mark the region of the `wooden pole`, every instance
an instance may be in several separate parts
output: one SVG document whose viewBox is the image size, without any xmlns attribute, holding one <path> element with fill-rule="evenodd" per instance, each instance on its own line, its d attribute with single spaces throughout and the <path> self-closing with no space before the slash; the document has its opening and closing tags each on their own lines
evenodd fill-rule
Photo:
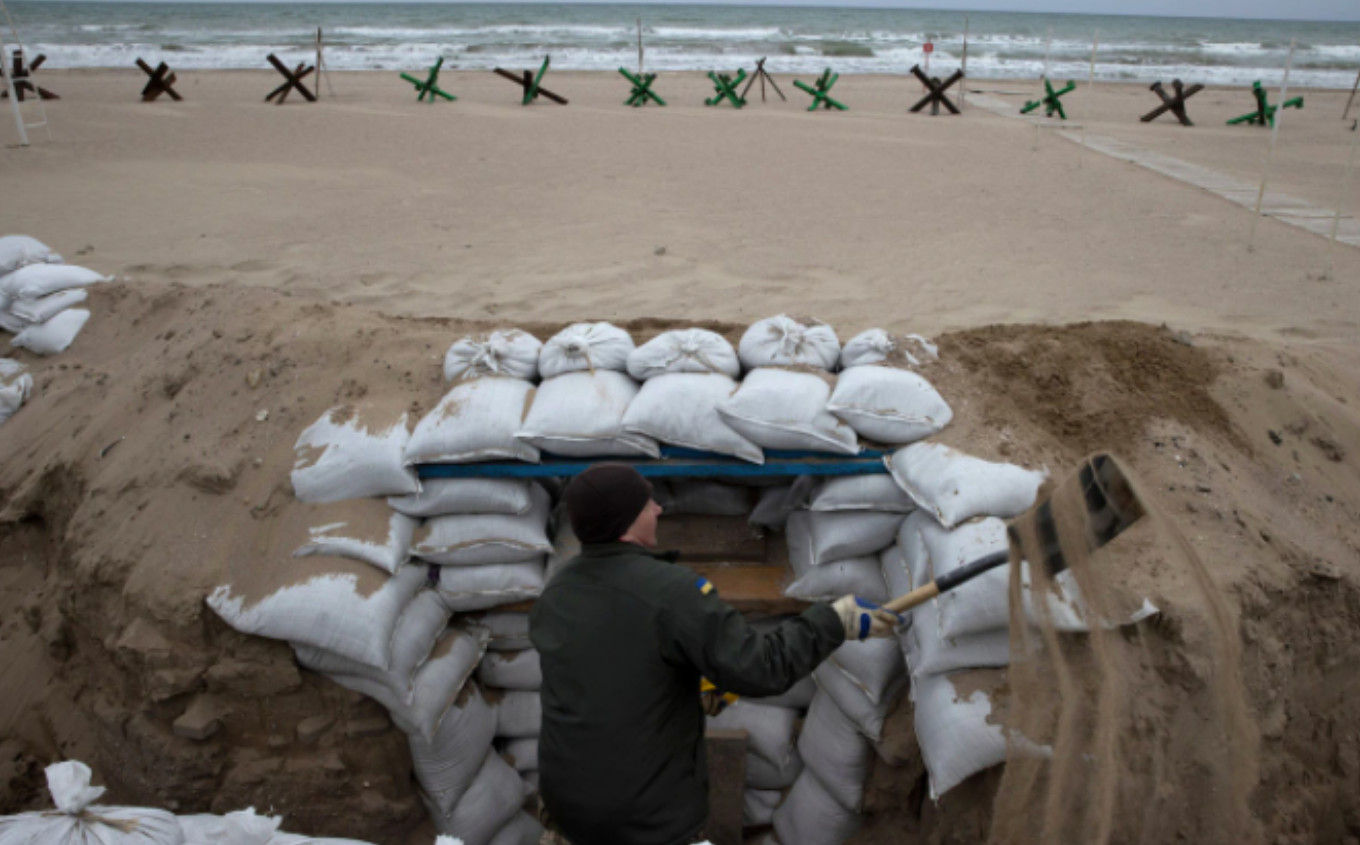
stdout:
<svg viewBox="0 0 1360 845">
<path fill-rule="evenodd" d="M 1262 177 L 1249 234 L 1248 251 L 1254 251 L 1254 237 L 1263 206 L 1263 202 L 1267 187 L 1269 170 L 1275 147 L 1280 125 L 1286 110 L 1283 105 L 1287 97 L 1289 77 L 1297 39 L 1292 39 L 1283 78 L 1280 96 L 1280 105 L 1276 112 L 1270 135 L 1269 144 Z"/>
<path fill-rule="evenodd" d="M 967 75 L 966 71 L 968 47 L 969 19 L 966 14 L 964 24 L 962 54 L 961 61 L 961 69 L 964 75 L 963 82 L 964 84 L 960 86 L 959 99 L 959 104 L 961 111 L 965 104 L 966 95 Z"/>
<path fill-rule="evenodd" d="M 1360 131 L 1352 129 L 1352 140 L 1346 164 L 1343 173 L 1335 212 L 1330 234 L 1326 277 L 1331 278 L 1334 268 L 1334 253 L 1339 224 L 1348 190 L 1350 178 L 1357 148 L 1360 144 Z"/>
<path fill-rule="evenodd" d="M 5 83 L 9 94 L 9 98 L 15 119 L 21 146 L 26 147 L 30 145 L 12 74 L 4 74 Z M 0 35 L 0 61 L 7 53 L 7 49 L 1 32 Z"/>
<path fill-rule="evenodd" d="M 1344 112 L 1343 113 L 1343 121 L 1348 118 L 1349 112 L 1357 93 L 1357 89 L 1360 89 L 1360 72 L 1357 72 L 1357 77 L 1351 92 Z"/>
<path fill-rule="evenodd" d="M 640 79 L 644 71 L 644 54 L 642 38 L 642 33 L 641 18 L 637 17 L 637 24 L 638 63 L 638 75 Z"/>
<path fill-rule="evenodd" d="M 316 68 L 317 80 L 316 86 L 318 99 L 320 99 L 321 93 L 321 82 L 324 70 L 322 56 L 322 29 L 318 27 L 316 35 L 316 59 L 315 64 Z"/>
</svg>

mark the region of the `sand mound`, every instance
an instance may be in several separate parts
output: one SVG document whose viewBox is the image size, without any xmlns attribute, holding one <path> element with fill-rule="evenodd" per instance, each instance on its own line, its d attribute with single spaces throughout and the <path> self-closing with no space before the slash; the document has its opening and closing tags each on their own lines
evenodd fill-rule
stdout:
<svg viewBox="0 0 1360 845">
<path fill-rule="evenodd" d="M 160 806 L 182 812 L 269 807 L 303 829 L 396 843 L 422 821 L 405 742 L 377 706 L 299 669 L 283 644 L 237 636 L 206 609 L 202 599 L 231 574 L 265 566 L 250 540 L 288 523 L 295 507 L 288 481 L 297 432 L 337 402 L 371 397 L 423 412 L 442 396 L 441 362 L 448 344 L 465 332 L 499 326 L 380 316 L 357 307 L 302 302 L 263 289 L 114 284 L 92 292 L 93 319 L 73 349 L 55 359 L 33 360 L 35 398 L 0 430 L 0 670 L 4 688 L 22 692 L 0 700 L 0 813 L 41 806 L 41 765 L 65 756 L 88 760 L 115 802 Z M 939 337 L 942 361 L 923 370 L 954 406 L 956 422 L 940 439 L 985 458 L 1036 462 L 1059 471 L 1093 448 L 1110 448 L 1128 461 L 1190 548 L 1142 581 L 1164 613 L 1156 624 L 1047 649 L 1044 660 L 1016 665 L 1010 682 L 1018 693 L 1086 714 L 1064 748 L 1090 751 L 1102 776 L 1093 777 L 1075 753 L 1068 767 L 1015 765 L 976 776 L 934 804 L 927 801 L 907 703 L 894 715 L 883 762 L 873 774 L 863 842 L 1033 840 L 1165 841 L 1173 836 L 1301 842 L 1360 836 L 1360 699 L 1351 694 L 1360 684 L 1360 481 L 1345 456 L 1360 454 L 1360 420 L 1346 398 L 1358 395 L 1355 352 L 1317 342 L 1278 347 L 1231 338 L 1178 338 L 1165 330 L 1134 323 L 1092 323 L 1066 327 L 992 327 Z M 203 741 L 175 734 L 185 711 L 220 726 Z M 646 319 L 625 325 L 639 342 L 678 323 Z M 1048 679 L 1061 670 L 1078 680 L 1057 698 Z M 708 323 L 735 343 L 746 326 Z M 1224 682 L 1224 661 L 1239 663 L 1241 683 Z M 519 325 L 545 339 L 562 325 Z M 1244 706 L 1236 716 L 1224 691 L 1235 688 Z"/>
</svg>

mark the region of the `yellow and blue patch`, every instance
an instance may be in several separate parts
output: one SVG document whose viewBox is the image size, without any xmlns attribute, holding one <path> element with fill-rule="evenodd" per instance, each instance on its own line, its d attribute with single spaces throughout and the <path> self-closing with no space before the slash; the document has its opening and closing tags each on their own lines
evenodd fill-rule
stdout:
<svg viewBox="0 0 1360 845">
<path fill-rule="evenodd" d="M 699 577 L 696 582 L 697 587 L 701 593 L 706 595 L 714 592 L 715 588 L 712 583 L 705 578 Z"/>
</svg>

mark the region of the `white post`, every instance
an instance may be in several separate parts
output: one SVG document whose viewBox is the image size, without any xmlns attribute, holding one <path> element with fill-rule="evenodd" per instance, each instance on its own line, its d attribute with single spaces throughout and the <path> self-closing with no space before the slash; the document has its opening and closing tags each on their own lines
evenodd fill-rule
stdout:
<svg viewBox="0 0 1360 845">
<path fill-rule="evenodd" d="M 967 67 L 967 56 L 969 25 L 969 17 L 965 16 L 961 65 L 961 70 L 963 74 L 960 87 L 959 98 L 960 111 L 965 105 L 966 94 L 968 79 L 966 67 Z"/>
<path fill-rule="evenodd" d="M 1269 170 L 1279 130 L 1285 111 L 1284 103 L 1287 97 L 1289 77 L 1295 50 L 1296 40 L 1292 39 L 1282 82 L 1279 103 L 1275 111 L 1263 173 L 1249 234 L 1248 251 L 1254 250 L 1254 238 L 1267 187 Z"/>
<path fill-rule="evenodd" d="M 324 70 L 322 56 L 322 29 L 318 27 L 316 35 L 316 59 L 315 63 L 316 71 L 316 87 L 317 98 L 320 99 L 321 95 L 321 83 Z"/>
<path fill-rule="evenodd" d="M 1360 136 L 1360 131 L 1353 129 L 1350 149 L 1343 173 L 1329 241 L 1327 271 L 1325 277 L 1330 278 L 1334 268 L 1334 253 L 1340 218 L 1342 215 L 1345 198 L 1347 195 L 1351 173 Z"/>
<path fill-rule="evenodd" d="M 1094 76 L 1094 69 L 1098 48 L 1098 29 L 1093 32 L 1093 44 L 1090 64 L 1088 74 L 1088 85 L 1087 89 L 1088 95 L 1093 94 Z M 1082 126 L 1081 143 L 1079 152 L 1078 167 L 1081 168 L 1084 160 L 1084 152 L 1086 148 L 1086 137 L 1087 131 L 1086 126 L 1089 121 L 1083 119 Z M 1094 99 L 1088 96 L 1088 100 Z"/>
<path fill-rule="evenodd" d="M 1042 83 L 1047 82 L 1049 71 L 1052 39 L 1053 35 L 1053 27 L 1050 25 L 1046 41 L 1045 57 L 1041 79 L 1040 101 L 1042 106 L 1042 101 L 1047 92 Z M 1037 150 L 1039 145 L 1040 135 L 1040 122 L 1039 115 L 1037 113 L 1034 121 L 1035 129 L 1035 135 L 1033 149 Z"/>
<path fill-rule="evenodd" d="M 644 61 L 644 53 L 642 35 L 641 18 L 637 17 L 637 24 L 638 61 L 638 75 L 640 79 L 643 75 Z"/>
<path fill-rule="evenodd" d="M 26 147 L 30 145 L 14 82 L 10 73 L 4 73 L 5 82 L 15 119 L 21 146 Z M 8 58 L 8 51 L 1 33 L 0 36 L 0 63 Z"/>
<path fill-rule="evenodd" d="M 1350 109 L 1356 96 L 1357 90 L 1360 89 L 1360 72 L 1357 72 L 1357 76 L 1343 113 L 1343 121 L 1348 118 Z"/>
</svg>

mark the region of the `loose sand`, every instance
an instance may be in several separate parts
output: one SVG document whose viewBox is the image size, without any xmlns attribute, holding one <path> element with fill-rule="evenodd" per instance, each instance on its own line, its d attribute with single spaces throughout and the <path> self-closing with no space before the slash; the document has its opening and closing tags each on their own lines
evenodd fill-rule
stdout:
<svg viewBox="0 0 1360 845">
<path fill-rule="evenodd" d="M 92 320 L 69 352 L 48 360 L 20 354 L 35 372 L 35 398 L 0 430 L 0 688 L 22 692 L 0 697 L 0 812 L 43 806 L 41 764 L 65 755 L 89 761 L 113 798 L 189 811 L 273 808 L 297 829 L 399 843 L 422 824 L 402 735 L 372 727 L 381 708 L 297 668 L 286 646 L 232 633 L 201 602 L 214 586 L 266 565 L 250 549 L 293 518 L 288 476 L 296 434 L 334 404 L 368 397 L 424 413 L 442 396 L 442 352 L 464 332 L 514 324 L 543 338 L 573 319 L 615 319 L 641 340 L 670 325 L 707 325 L 736 338 L 749 321 L 781 311 L 817 315 L 847 337 L 869 325 L 936 335 L 943 360 L 928 373 L 956 414 L 941 440 L 982 456 L 1064 468 L 1095 448 L 1120 453 L 1203 564 L 1207 581 L 1168 566 L 1150 597 L 1166 612 L 1139 634 L 1136 707 L 1121 711 L 1140 734 L 1118 746 L 1135 784 L 1148 783 L 1149 758 L 1175 770 L 1159 791 L 1121 796 L 1112 842 L 1216 838 L 1227 759 L 1214 659 L 1236 652 L 1260 775 L 1242 836 L 1273 842 L 1344 842 L 1360 836 L 1360 472 L 1359 250 L 1339 246 L 1331 279 L 1321 237 L 1263 219 L 1254 252 L 1245 251 L 1250 215 L 1226 200 L 1072 145 L 976 108 L 955 119 L 904 115 L 920 88 L 913 80 L 843 77 L 835 90 L 851 112 L 807 114 L 802 93 L 737 112 L 698 105 L 710 87 L 699 74 L 662 74 L 656 86 L 670 108 L 622 109 L 628 86 L 617 76 L 552 72 L 546 83 L 573 103 L 519 108 L 513 87 L 491 74 L 444 74 L 457 103 L 426 106 L 393 73 L 336 75 L 336 98 L 275 108 L 259 102 L 278 79 L 273 73 L 180 73 L 184 103 L 138 103 L 139 72 L 43 72 L 64 100 L 47 105 L 55 140 L 0 149 L 0 231 L 34 234 L 78 262 L 125 279 L 91 293 Z M 1245 91 L 1212 89 L 1190 101 L 1197 128 L 1136 122 L 1157 100 L 1140 86 L 1100 86 L 1068 97 L 1071 116 L 1095 131 L 1250 180 L 1258 179 L 1267 133 L 1221 122 L 1245 109 Z M 926 798 L 905 701 L 872 780 L 863 841 L 981 842 L 992 828 L 1000 771 L 973 778 L 933 806 Z M 1324 207 L 1333 201 L 1350 137 L 1339 120 L 1344 92 L 1307 92 L 1306 110 L 1285 115 L 1272 186 Z M 173 736 L 170 724 L 189 707 L 221 714 L 222 731 L 200 744 Z M 1206 588 L 1223 592 L 1234 648 L 1215 642 Z M 314 740 L 298 723 L 318 715 L 334 724 Z M 1033 93 L 1035 84 L 974 82 L 970 87 Z M 1000 833 L 1021 831 L 1008 804 Z"/>
</svg>

